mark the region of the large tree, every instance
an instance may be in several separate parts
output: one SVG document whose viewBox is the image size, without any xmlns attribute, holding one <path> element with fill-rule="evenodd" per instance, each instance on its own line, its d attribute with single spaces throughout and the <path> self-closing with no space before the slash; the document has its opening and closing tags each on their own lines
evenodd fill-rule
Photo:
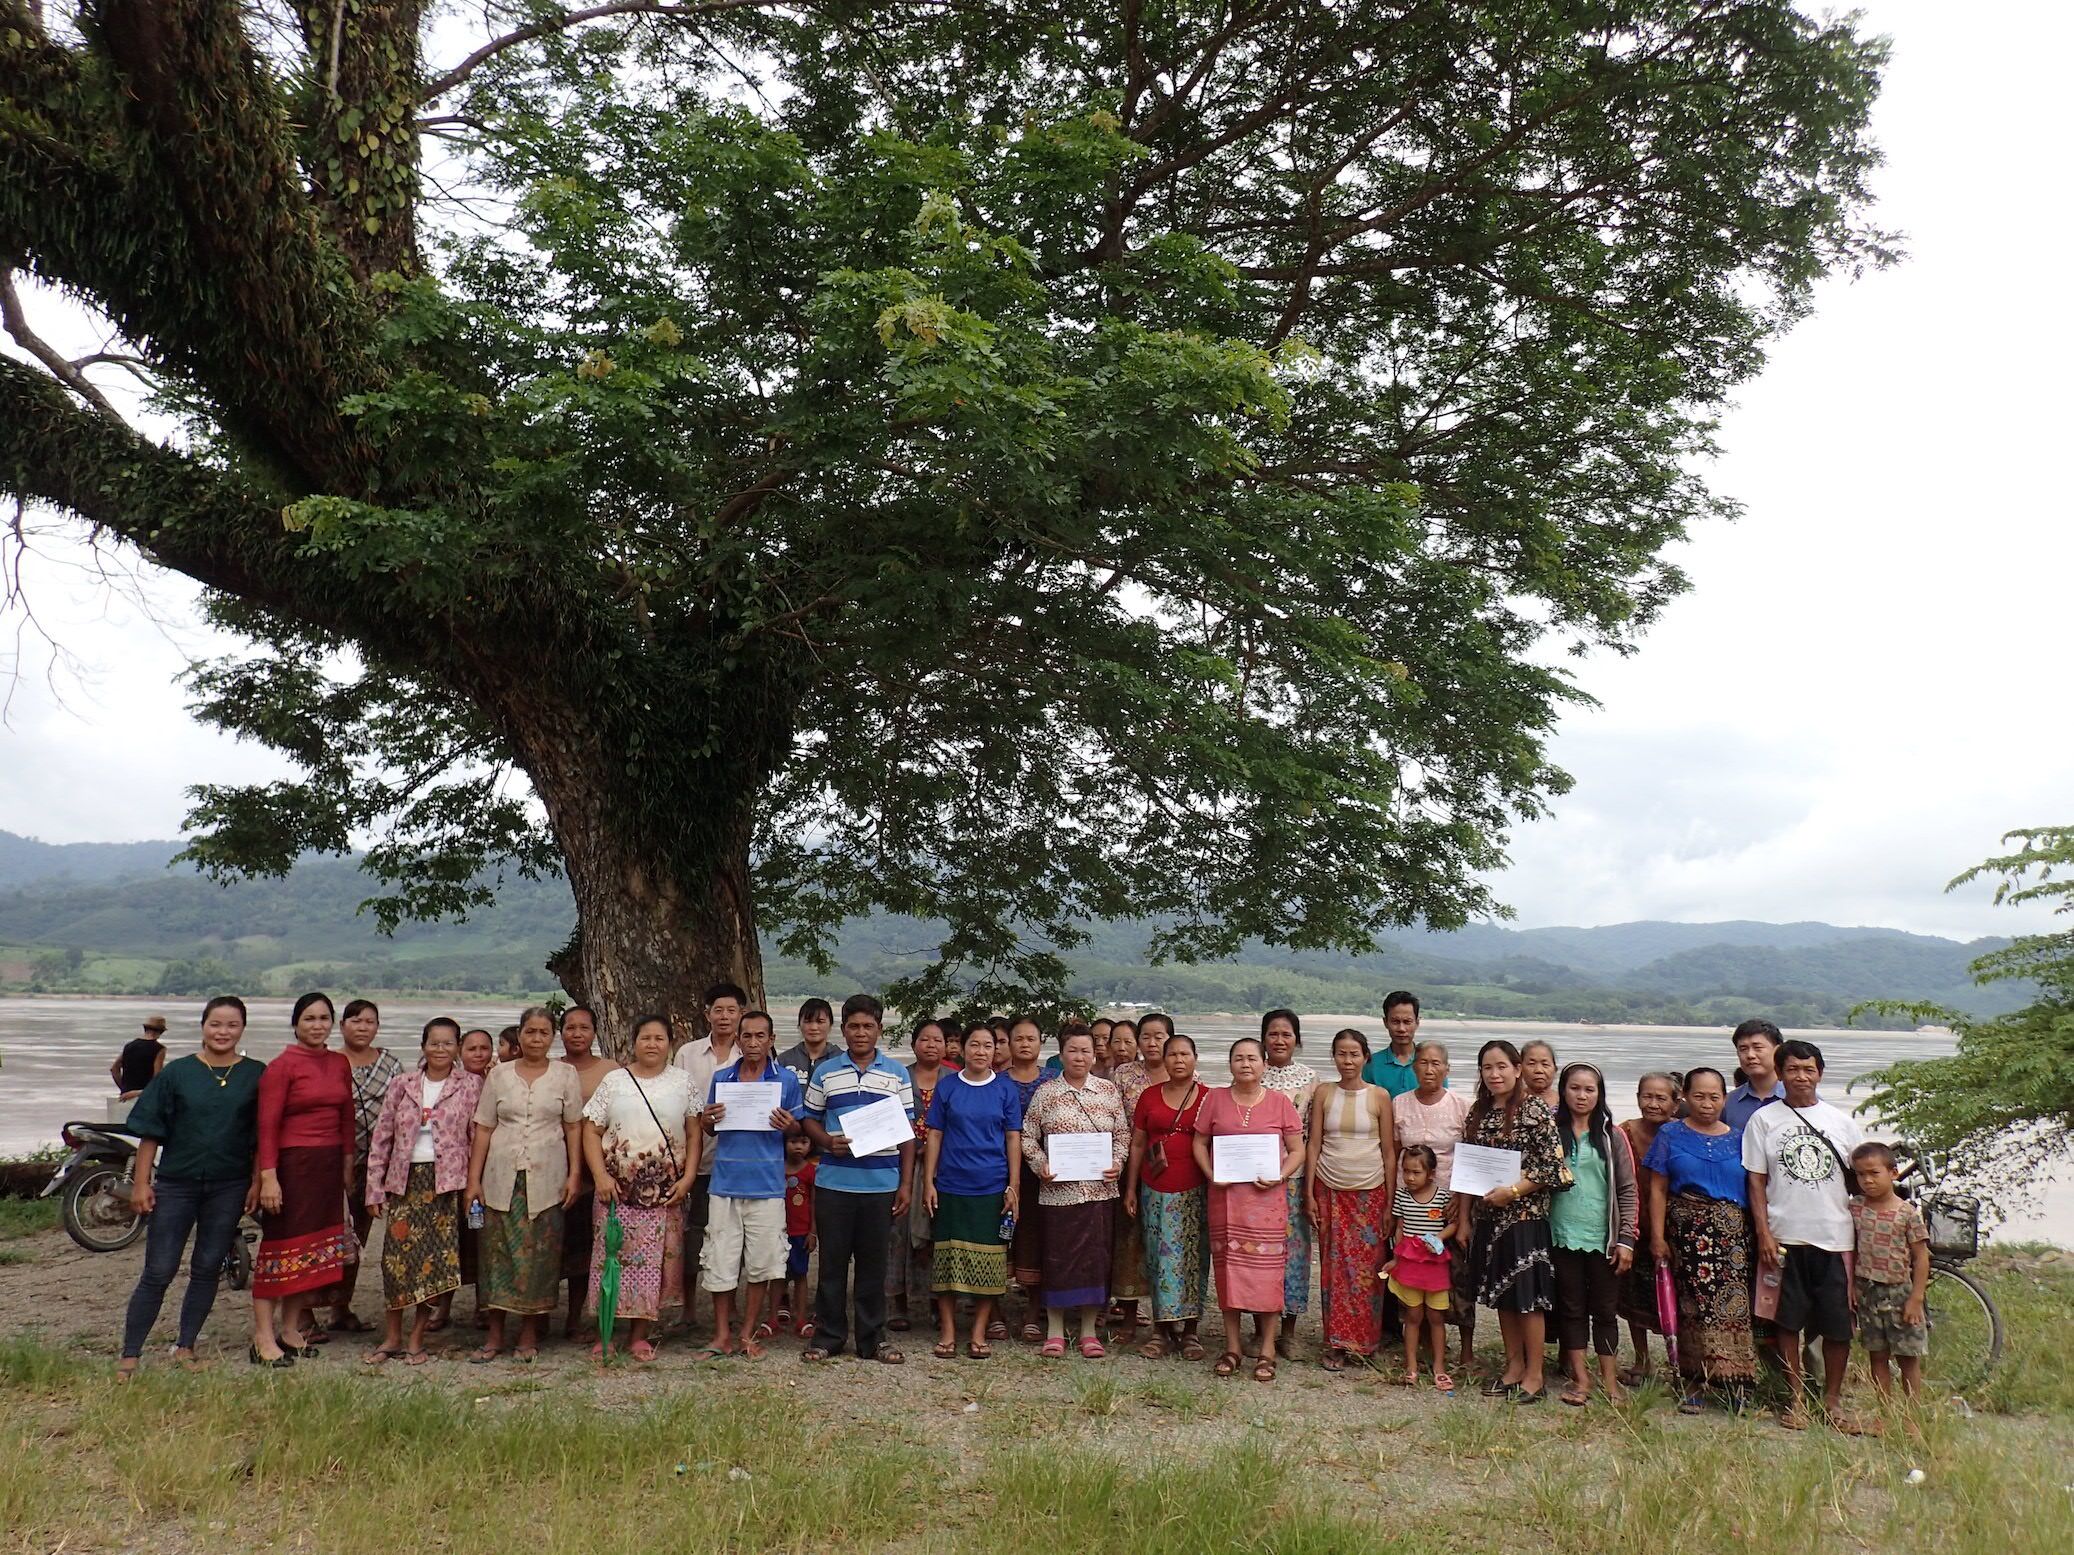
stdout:
<svg viewBox="0 0 2074 1555">
<path fill-rule="evenodd" d="M 466 910 L 509 868 L 566 870 L 580 923 L 556 970 L 618 1023 L 651 1004 L 685 1017 L 716 973 L 759 986 L 758 920 L 810 955 L 845 917 L 876 904 L 942 926 L 936 970 L 901 992 L 912 1004 L 974 981 L 989 1000 L 1055 987 L 1077 923 L 1127 913 L 1155 918 L 1159 954 L 1212 955 L 1243 941 L 1358 947 L 1386 925 L 1483 913 L 1506 829 L 1563 788 L 1543 739 L 1573 691 L 1562 652 L 1630 643 L 1682 582 L 1665 549 L 1725 505 L 1700 477 L 1716 415 L 1825 274 L 1887 257 L 1863 212 L 1880 44 L 1776 0 L 1076 3 L 493 0 L 509 31 L 448 49 L 423 0 L 0 0 L 0 259 L 104 315 L 181 430 L 147 437 L 10 307 L 20 354 L 0 358 L 0 489 L 67 513 L 201 583 L 254 651 L 198 677 L 205 715 L 294 757 L 297 781 L 200 795 L 195 856 L 216 870 L 268 869 L 367 837 L 389 918 Z"/>
</svg>

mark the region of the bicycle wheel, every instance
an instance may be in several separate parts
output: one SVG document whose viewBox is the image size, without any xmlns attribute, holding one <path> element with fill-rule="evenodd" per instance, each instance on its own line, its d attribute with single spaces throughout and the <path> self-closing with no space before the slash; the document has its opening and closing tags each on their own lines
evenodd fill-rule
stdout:
<svg viewBox="0 0 2074 1555">
<path fill-rule="evenodd" d="M 1925 1385 L 1939 1393 L 1955 1394 L 1977 1385 L 2000 1359 L 2004 1338 L 2000 1314 L 1984 1287 L 1954 1264 L 1934 1260 L 1925 1299 L 1927 1325 L 1930 1331 L 1929 1350 L 1923 1369 Z"/>
</svg>

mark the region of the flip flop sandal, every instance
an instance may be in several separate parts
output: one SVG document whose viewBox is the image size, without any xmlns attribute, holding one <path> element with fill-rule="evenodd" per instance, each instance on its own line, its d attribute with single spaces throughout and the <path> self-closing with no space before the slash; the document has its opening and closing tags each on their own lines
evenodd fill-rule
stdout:
<svg viewBox="0 0 2074 1555">
<path fill-rule="evenodd" d="M 505 1352 L 496 1348 L 486 1346 L 469 1354 L 467 1359 L 470 1364 L 481 1365 L 488 1364 L 499 1358 Z"/>
<path fill-rule="evenodd" d="M 1345 1359 L 1339 1350 L 1328 1348 L 1322 1357 L 1320 1363 L 1323 1370 L 1330 1373 L 1342 1373 L 1345 1369 Z"/>
<path fill-rule="evenodd" d="M 1213 1375 L 1226 1378 L 1233 1376 L 1244 1358 L 1237 1353 L 1228 1351 L 1221 1354 L 1213 1367 Z"/>
<path fill-rule="evenodd" d="M 1482 1395 L 1488 1397 L 1496 1397 L 1503 1396 L 1511 1392 L 1518 1384 L 1505 1382 L 1497 1378 L 1492 1378 L 1484 1381 L 1479 1390 Z"/>
<path fill-rule="evenodd" d="M 702 1362 L 728 1359 L 734 1352 L 707 1345 L 696 1352 L 694 1359 Z"/>
<path fill-rule="evenodd" d="M 876 1350 L 873 1358 L 881 1364 L 894 1365 L 903 1365 L 906 1357 L 900 1350 L 889 1344 L 881 1344 Z"/>
<path fill-rule="evenodd" d="M 536 1362 L 538 1354 L 538 1347 L 521 1347 L 512 1351 L 512 1358 L 516 1364 L 531 1365 Z"/>
<path fill-rule="evenodd" d="M 809 1363 L 818 1363 L 827 1362 L 830 1358 L 830 1351 L 816 1346 L 810 1346 L 801 1352 L 801 1361 Z"/>
<path fill-rule="evenodd" d="M 736 1353 L 742 1358 L 750 1360 L 760 1360 L 767 1354 L 765 1347 L 759 1339 L 753 1337 L 745 1341 Z M 637 1355 L 637 1360 L 641 1358 Z"/>
<path fill-rule="evenodd" d="M 950 1359 L 956 1357 L 958 1348 L 956 1342 L 952 1341 L 939 1341 L 932 1348 L 932 1357 L 939 1359 Z"/>
<path fill-rule="evenodd" d="M 1511 1399 L 1515 1405 L 1522 1406 L 1536 1405 L 1545 1402 L 1548 1396 L 1546 1387 L 1531 1393 L 1520 1386 L 1516 1385 Z"/>
<path fill-rule="evenodd" d="M 420 1349 L 406 1352 L 403 1358 L 405 1365 L 412 1368 L 421 1367 L 428 1363 L 432 1358 L 428 1351 Z"/>
<path fill-rule="evenodd" d="M 1437 1372 L 1432 1375 L 1436 1391 L 1451 1397 L 1455 1390 L 1455 1385 L 1452 1376 L 1445 1372 Z"/>
<path fill-rule="evenodd" d="M 382 1365 L 401 1352 L 381 1347 L 377 1347 L 368 1351 L 363 1357 L 362 1364 L 373 1368 Z"/>
<path fill-rule="evenodd" d="M 655 1346 L 646 1339 L 634 1343 L 630 1348 L 630 1354 L 637 1363 L 649 1363 L 656 1359 L 658 1352 Z"/>
<path fill-rule="evenodd" d="M 1559 1396 L 1559 1401 L 1566 1406 L 1581 1408 L 1587 1407 L 1589 1401 L 1589 1394 L 1580 1394 L 1572 1390 L 1565 1389 Z"/>
<path fill-rule="evenodd" d="M 971 1359 L 980 1360 L 991 1358 L 993 1352 L 990 1345 L 982 1341 L 969 1342 L 966 1348 L 966 1353 Z"/>
</svg>

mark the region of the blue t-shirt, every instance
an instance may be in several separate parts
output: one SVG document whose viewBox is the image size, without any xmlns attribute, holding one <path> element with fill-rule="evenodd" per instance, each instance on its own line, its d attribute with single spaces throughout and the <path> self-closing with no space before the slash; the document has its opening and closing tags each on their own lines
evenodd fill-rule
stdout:
<svg viewBox="0 0 2074 1555">
<path fill-rule="evenodd" d="M 870 1064 L 861 1070 L 846 1052 L 823 1061 L 815 1070 L 805 1090 L 803 1116 L 823 1125 L 831 1134 L 842 1132 L 837 1123 L 842 1112 L 890 1097 L 899 1100 L 910 1120 L 914 1115 L 913 1087 L 907 1069 L 876 1050 Z M 860 1158 L 829 1152 L 818 1161 L 816 1187 L 838 1192 L 869 1194 L 898 1192 L 900 1177 L 899 1147 L 890 1147 L 873 1155 Z"/>
<path fill-rule="evenodd" d="M 1742 1159 L 1742 1129 L 1734 1128 L 1719 1136 L 1701 1135 L 1681 1120 L 1672 1119 L 1662 1124 L 1641 1165 L 1665 1178 L 1667 1191 L 1673 1196 L 1686 1191 L 1747 1207 L 1747 1180 Z"/>
<path fill-rule="evenodd" d="M 1775 1081 L 1774 1089 L 1770 1096 L 1759 1097 L 1746 1082 L 1738 1085 L 1730 1092 L 1721 1116 L 1723 1120 L 1739 1131 L 1747 1127 L 1752 1116 L 1758 1111 L 1784 1096 L 1783 1081 Z"/>
<path fill-rule="evenodd" d="M 1008 1181 L 1005 1134 L 1021 1130 L 1022 1105 L 1016 1084 L 998 1074 L 976 1085 L 960 1070 L 937 1085 L 926 1126 L 942 1133 L 935 1178 L 938 1192 L 976 1198 L 1004 1192 Z"/>
<path fill-rule="evenodd" d="M 782 1198 L 785 1190 L 785 1135 L 771 1129 L 731 1130 L 718 1130 L 711 1138 L 711 1193 L 728 1198 L 762 1199 Z M 760 1080 L 781 1085 L 781 1107 L 797 1115 L 801 1107 L 802 1089 L 791 1071 L 766 1058 Z M 718 1100 L 717 1085 L 740 1080 L 741 1060 L 715 1072 L 705 1099 L 707 1106 Z"/>
</svg>

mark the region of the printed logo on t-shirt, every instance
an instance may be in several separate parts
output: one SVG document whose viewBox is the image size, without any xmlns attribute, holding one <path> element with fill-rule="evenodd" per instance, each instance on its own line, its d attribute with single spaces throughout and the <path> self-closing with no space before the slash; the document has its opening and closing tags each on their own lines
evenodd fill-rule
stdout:
<svg viewBox="0 0 2074 1555">
<path fill-rule="evenodd" d="M 1823 1182 L 1835 1173 L 1835 1160 L 1830 1147 L 1812 1130 L 1802 1127 L 1781 1140 L 1781 1165 L 1786 1175 L 1797 1182 L 1811 1184 Z"/>
</svg>

